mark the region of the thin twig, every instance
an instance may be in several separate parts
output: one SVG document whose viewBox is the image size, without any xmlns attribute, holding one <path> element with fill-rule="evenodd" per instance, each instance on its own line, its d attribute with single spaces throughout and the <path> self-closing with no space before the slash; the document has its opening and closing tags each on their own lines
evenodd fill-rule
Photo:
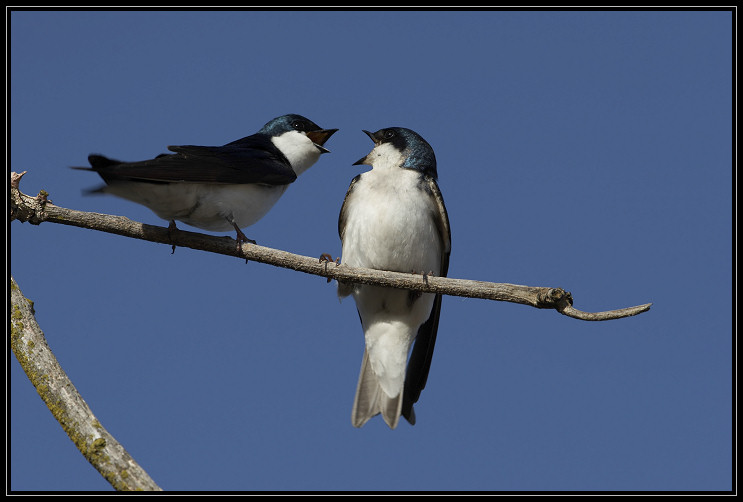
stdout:
<svg viewBox="0 0 743 502">
<path fill-rule="evenodd" d="M 45 191 L 35 198 L 21 193 L 18 188 L 19 175 L 11 172 L 11 218 L 36 224 L 51 222 L 91 229 L 164 244 L 206 251 L 273 265 L 324 277 L 338 281 L 376 285 L 456 296 L 503 301 L 528 305 L 538 308 L 551 308 L 569 317 L 592 321 L 617 319 L 636 315 L 648 310 L 652 304 L 594 313 L 584 312 L 574 308 L 571 294 L 560 288 L 538 287 L 429 276 L 424 281 L 420 275 L 351 267 L 329 263 L 325 261 L 253 244 L 245 243 L 238 248 L 234 239 L 227 237 L 219 237 L 139 223 L 124 217 L 78 211 L 57 206 L 51 203 Z"/>
</svg>

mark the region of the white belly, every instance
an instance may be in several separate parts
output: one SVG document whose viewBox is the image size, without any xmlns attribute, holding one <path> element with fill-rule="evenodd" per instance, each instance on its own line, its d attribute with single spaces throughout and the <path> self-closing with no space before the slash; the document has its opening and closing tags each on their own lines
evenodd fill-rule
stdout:
<svg viewBox="0 0 743 502">
<path fill-rule="evenodd" d="M 274 186 L 254 184 L 229 185 L 223 184 L 171 183 L 165 184 L 123 182 L 110 185 L 105 188 L 106 192 L 146 206 L 164 220 L 177 220 L 201 229 L 212 231 L 225 231 L 233 229 L 231 221 L 235 222 L 239 228 L 247 227 L 257 222 L 268 212 L 284 193 L 288 185 Z"/>
</svg>

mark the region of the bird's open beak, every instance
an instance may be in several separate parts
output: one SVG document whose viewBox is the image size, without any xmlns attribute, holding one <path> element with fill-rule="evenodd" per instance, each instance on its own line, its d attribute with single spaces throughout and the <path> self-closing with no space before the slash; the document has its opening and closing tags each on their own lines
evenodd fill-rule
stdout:
<svg viewBox="0 0 743 502">
<path fill-rule="evenodd" d="M 376 145 L 380 143 L 381 137 L 377 137 L 375 134 L 377 133 L 373 133 L 366 130 L 362 130 L 375 144 Z"/>
<path fill-rule="evenodd" d="M 376 144 L 374 145 L 378 144 L 378 140 L 375 138 L 374 133 L 372 133 L 366 130 L 361 130 Z M 364 157 L 355 162 L 353 165 L 370 165 L 367 161 L 367 159 L 368 155 Z"/>
<path fill-rule="evenodd" d="M 321 130 L 307 132 L 306 135 L 315 145 L 322 153 L 329 153 L 330 151 L 323 147 L 324 143 L 329 139 L 331 135 L 335 133 L 339 129 L 327 129 Z"/>
</svg>

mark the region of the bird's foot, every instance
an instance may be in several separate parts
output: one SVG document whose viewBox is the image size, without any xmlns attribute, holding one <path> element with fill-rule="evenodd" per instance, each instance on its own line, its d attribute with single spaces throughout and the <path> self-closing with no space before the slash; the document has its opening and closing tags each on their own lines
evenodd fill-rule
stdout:
<svg viewBox="0 0 743 502">
<path fill-rule="evenodd" d="M 177 226 L 176 225 L 175 220 L 170 220 L 168 227 L 168 230 L 169 238 L 171 242 L 172 246 L 172 250 L 171 254 L 174 254 L 176 247 L 175 243 L 173 243 L 173 233 L 178 230 Z"/>
<path fill-rule="evenodd" d="M 334 262 L 337 267 L 340 263 L 340 257 L 337 257 L 334 261 L 331 254 L 326 253 L 322 253 L 319 259 L 319 262 L 326 262 L 324 263 L 330 262 Z"/>
<path fill-rule="evenodd" d="M 424 272 L 420 272 L 422 274 L 423 282 L 428 285 L 428 277 L 433 277 L 436 275 L 431 271 L 425 272 L 424 270 Z M 410 272 L 415 275 L 419 274 L 419 272 L 418 271 L 414 270 Z"/>
<path fill-rule="evenodd" d="M 240 249 L 243 242 L 246 242 L 252 244 L 256 244 L 256 241 L 248 238 L 244 234 L 239 227 L 233 223 L 233 225 L 236 231 L 237 248 Z"/>
<path fill-rule="evenodd" d="M 319 262 L 321 263 L 325 263 L 325 270 L 327 273 L 327 264 L 330 262 L 334 262 L 337 268 L 338 265 L 339 267 L 341 257 L 337 257 L 334 261 L 331 255 L 327 253 L 323 253 L 319 258 Z M 326 282 L 331 282 L 332 279 L 328 277 Z"/>
<path fill-rule="evenodd" d="M 237 246 L 236 248 L 239 253 L 242 248 L 242 243 L 245 242 L 252 244 L 256 244 L 256 241 L 248 238 L 245 235 L 234 222 L 232 224 L 236 231 L 236 238 Z M 245 259 L 246 265 L 249 260 L 246 255 Z"/>
<path fill-rule="evenodd" d="M 435 277 L 435 275 L 432 270 L 427 272 L 425 272 L 421 275 L 423 275 L 423 282 L 426 284 L 428 284 L 428 277 Z"/>
</svg>

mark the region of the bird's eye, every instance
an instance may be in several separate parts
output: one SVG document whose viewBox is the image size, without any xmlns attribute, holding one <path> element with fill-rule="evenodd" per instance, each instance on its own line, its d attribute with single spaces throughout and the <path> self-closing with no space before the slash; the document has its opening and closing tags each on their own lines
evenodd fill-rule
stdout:
<svg viewBox="0 0 743 502">
<path fill-rule="evenodd" d="M 385 139 L 389 139 L 395 136 L 395 132 L 392 130 L 386 130 L 384 133 L 384 137 Z"/>
<path fill-rule="evenodd" d="M 305 130 L 305 126 L 304 122 L 299 120 L 296 120 L 291 124 L 293 128 L 299 131 L 301 131 Z"/>
</svg>

